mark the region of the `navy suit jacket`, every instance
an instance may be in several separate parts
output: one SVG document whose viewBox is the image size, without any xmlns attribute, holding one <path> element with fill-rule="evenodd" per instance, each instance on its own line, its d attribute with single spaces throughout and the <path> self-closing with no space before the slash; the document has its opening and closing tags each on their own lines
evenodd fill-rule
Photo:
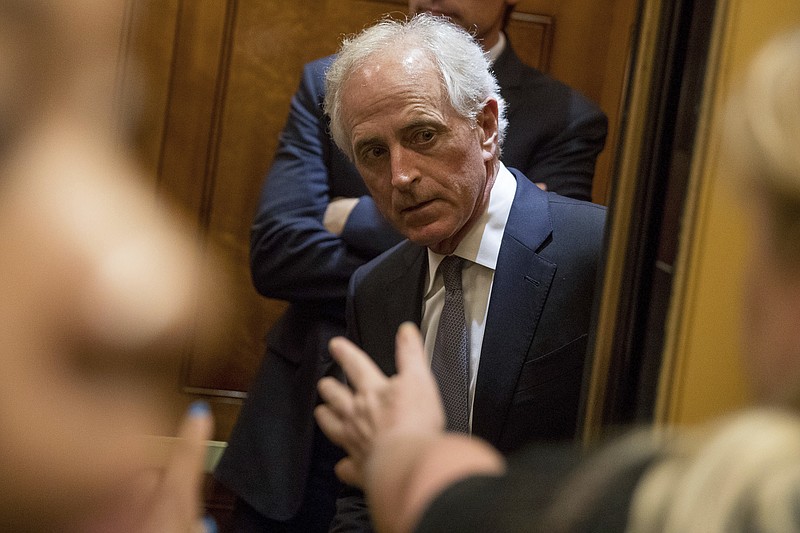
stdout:
<svg viewBox="0 0 800 533">
<path fill-rule="evenodd" d="M 605 208 L 595 204 L 577 201 L 541 191 L 520 173 L 512 169 L 517 181 L 517 189 L 501 244 L 489 304 L 473 408 L 473 434 L 484 438 L 506 454 L 529 440 L 555 440 L 574 437 L 597 268 L 602 251 Z M 374 358 L 383 371 L 390 375 L 396 373 L 394 358 L 394 337 L 398 326 L 406 320 L 420 324 L 427 265 L 427 248 L 405 241 L 356 271 L 351 280 L 347 311 L 348 336 Z"/>
<path fill-rule="evenodd" d="M 605 207 L 541 191 L 520 173 L 512 169 L 517 181 L 517 189 L 501 243 L 488 310 L 473 407 L 473 434 L 482 437 L 506 454 L 531 441 L 552 441 L 572 438 L 576 433 L 588 334 L 598 263 L 601 258 L 605 215 Z M 420 324 L 428 262 L 426 248 L 405 241 L 355 272 L 351 280 L 347 309 L 348 335 L 368 353 L 386 374 L 395 374 L 394 335 L 401 322 L 410 321 Z M 359 531 L 368 529 L 363 503 L 357 494 L 349 493 L 340 501 L 336 531 Z"/>
<path fill-rule="evenodd" d="M 294 516 L 302 501 L 311 465 L 314 434 L 313 409 L 317 401 L 316 381 L 332 368 L 326 344 L 331 337 L 345 334 L 345 301 L 349 279 L 357 268 L 402 240 L 377 210 L 354 166 L 332 142 L 322 107 L 324 96 L 324 73 L 332 56 L 307 64 L 279 141 L 278 149 L 263 188 L 251 233 L 251 271 L 254 285 L 261 295 L 290 302 L 290 307 L 267 335 L 267 351 L 214 476 L 265 516 L 282 521 Z M 509 124 L 501 158 L 510 166 L 517 166 L 553 190 L 569 193 L 571 185 L 562 190 L 559 183 L 580 183 L 578 197 L 589 197 L 596 154 L 602 149 L 606 131 L 605 114 L 577 92 L 523 64 L 508 45 L 493 67 L 508 107 Z M 340 196 L 360 198 L 341 235 L 329 233 L 321 222 L 330 199 Z"/>
</svg>

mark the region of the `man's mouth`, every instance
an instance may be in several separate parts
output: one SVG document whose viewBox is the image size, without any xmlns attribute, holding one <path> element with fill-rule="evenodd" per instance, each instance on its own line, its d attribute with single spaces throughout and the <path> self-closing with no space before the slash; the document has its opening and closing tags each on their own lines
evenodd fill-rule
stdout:
<svg viewBox="0 0 800 533">
<path fill-rule="evenodd" d="M 400 208 L 401 213 L 405 214 L 409 214 L 419 210 L 431 204 L 435 200 L 427 200 L 404 207 Z"/>
</svg>

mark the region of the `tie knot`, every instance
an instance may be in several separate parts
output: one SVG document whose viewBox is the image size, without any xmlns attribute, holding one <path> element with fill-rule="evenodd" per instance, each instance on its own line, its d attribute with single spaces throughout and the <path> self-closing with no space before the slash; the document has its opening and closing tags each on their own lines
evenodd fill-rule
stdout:
<svg viewBox="0 0 800 533">
<path fill-rule="evenodd" d="M 461 272 L 463 267 L 464 259 L 460 257 L 451 255 L 444 258 L 440 264 L 439 269 L 442 275 L 446 291 L 461 290 L 462 288 Z"/>
</svg>

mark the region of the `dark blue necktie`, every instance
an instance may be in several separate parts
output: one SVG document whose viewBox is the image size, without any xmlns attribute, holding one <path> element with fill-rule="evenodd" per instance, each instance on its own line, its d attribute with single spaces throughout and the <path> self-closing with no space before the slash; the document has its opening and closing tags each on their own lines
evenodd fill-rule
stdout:
<svg viewBox="0 0 800 533">
<path fill-rule="evenodd" d="M 465 319 L 461 275 L 464 259 L 454 256 L 446 256 L 438 268 L 443 277 L 445 288 L 445 299 L 440 318 L 432 359 L 431 368 L 438 384 L 446 416 L 446 427 L 448 431 L 469 433 L 468 391 L 469 375 L 469 358 L 468 335 Z"/>
</svg>

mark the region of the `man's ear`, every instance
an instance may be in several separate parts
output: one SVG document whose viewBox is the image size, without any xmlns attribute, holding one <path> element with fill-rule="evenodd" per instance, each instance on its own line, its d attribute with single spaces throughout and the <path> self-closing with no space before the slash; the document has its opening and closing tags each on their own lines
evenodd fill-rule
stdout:
<svg viewBox="0 0 800 533">
<path fill-rule="evenodd" d="M 498 103 L 495 99 L 490 97 L 485 100 L 482 109 L 477 117 L 477 126 L 480 130 L 481 136 L 481 143 L 486 159 L 497 157 L 499 137 Z"/>
</svg>

